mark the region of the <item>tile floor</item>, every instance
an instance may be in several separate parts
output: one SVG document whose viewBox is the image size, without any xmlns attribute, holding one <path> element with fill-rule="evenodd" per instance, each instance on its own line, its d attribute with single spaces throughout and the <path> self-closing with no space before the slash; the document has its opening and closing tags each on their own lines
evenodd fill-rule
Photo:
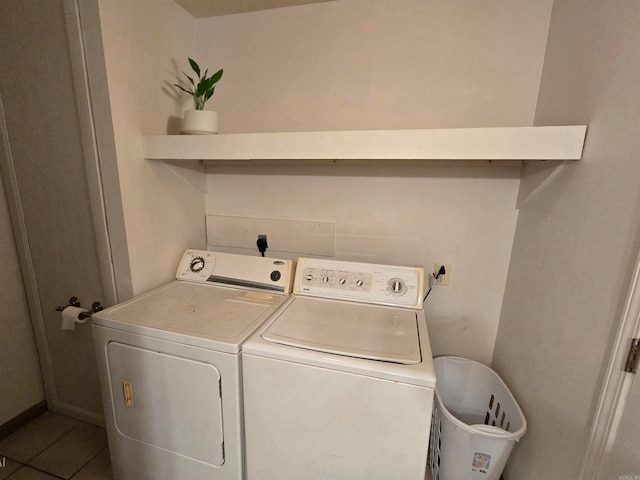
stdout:
<svg viewBox="0 0 640 480">
<path fill-rule="evenodd" d="M 47 412 L 4 439 L 0 441 L 0 480 L 112 480 L 106 433 L 104 429 L 75 419 L 51 412 Z"/>
<path fill-rule="evenodd" d="M 0 480 L 112 480 L 106 433 L 104 429 L 69 417 L 51 412 L 47 412 L 4 439 L 0 441 Z M 428 470 L 425 480 L 430 480 L 430 475 Z"/>
</svg>

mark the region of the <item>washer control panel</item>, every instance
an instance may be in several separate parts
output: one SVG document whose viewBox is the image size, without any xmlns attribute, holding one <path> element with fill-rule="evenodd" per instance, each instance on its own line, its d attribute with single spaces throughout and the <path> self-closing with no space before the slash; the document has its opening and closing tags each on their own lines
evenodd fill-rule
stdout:
<svg viewBox="0 0 640 480">
<path fill-rule="evenodd" d="M 424 268 L 419 266 L 413 267 L 382 265 L 321 259 L 299 258 L 294 283 L 294 293 L 305 295 L 354 301 L 358 302 L 415 308 L 422 308 L 424 288 Z"/>
<path fill-rule="evenodd" d="M 292 289 L 294 262 L 290 260 L 286 260 L 199 250 L 187 249 L 183 255 L 176 273 L 176 279 L 202 283 L 216 283 L 225 285 L 258 289 L 286 293 L 290 293 Z"/>
</svg>

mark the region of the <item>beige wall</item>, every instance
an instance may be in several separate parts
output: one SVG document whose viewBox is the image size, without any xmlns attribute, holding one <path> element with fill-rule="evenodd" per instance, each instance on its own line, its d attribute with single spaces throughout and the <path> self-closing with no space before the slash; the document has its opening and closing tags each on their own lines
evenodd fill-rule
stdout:
<svg viewBox="0 0 640 480">
<path fill-rule="evenodd" d="M 494 0 L 484 2 L 403 0 L 401 8 L 396 0 L 348 0 L 197 20 L 196 52 L 199 62 L 212 70 L 224 67 L 225 73 L 208 108 L 220 112 L 220 132 L 246 132 L 516 126 L 530 126 L 533 121 L 552 1 Z"/>
<path fill-rule="evenodd" d="M 0 263 L 3 267 L 0 271 L 0 306 L 0 336 L 2 340 L 2 348 L 0 348 L 0 385 L 4 386 L 0 391 L 0 426 L 45 399 L 42 380 L 33 331 L 31 325 L 17 252 L 3 183 L 0 180 Z"/>
<path fill-rule="evenodd" d="M 335 223 L 335 257 L 354 261 L 433 266 L 434 262 L 452 263 L 451 286 L 435 288 L 427 300 L 426 309 L 434 353 L 464 355 L 487 363 L 491 360 L 517 213 L 515 206 L 520 169 L 496 168 L 486 172 L 475 168 L 443 167 L 424 168 L 406 167 L 393 171 L 389 168 L 368 166 L 366 174 L 358 167 L 276 167 L 254 168 L 241 172 L 234 168 L 220 167 L 210 169 L 207 211 L 212 214 L 272 219 L 290 219 Z"/>
<path fill-rule="evenodd" d="M 186 167 L 174 167 L 167 163 L 146 161 L 142 156 L 141 135 L 147 133 L 166 133 L 177 129 L 176 119 L 183 114 L 173 83 L 177 82 L 187 56 L 192 55 L 194 40 L 195 20 L 171 0 L 130 1 L 126 0 L 99 0 L 99 6 L 117 157 L 133 292 L 137 294 L 166 282 L 174 276 L 178 260 L 186 247 L 205 248 L 204 207 L 206 189 L 202 167 L 194 164 Z"/>
<path fill-rule="evenodd" d="M 523 189 L 540 188 L 521 205 L 493 364 L 509 384 L 529 420 L 529 431 L 513 454 L 505 477 L 511 479 L 577 479 L 587 435 L 612 337 L 620 317 L 630 275 L 639 246 L 640 166 L 637 157 L 640 145 L 637 129 L 640 111 L 637 80 L 640 76 L 640 31 L 637 27 L 640 5 L 636 1 L 603 2 L 596 0 L 555 0 L 535 124 L 585 123 L 589 127 L 582 161 L 544 172 L 534 167 L 524 168 Z"/>
<path fill-rule="evenodd" d="M 515 1 L 467 2 L 403 1 L 401 9 L 396 2 L 351 0 L 199 20 L 197 24 L 197 59 L 212 70 L 224 67 L 224 76 L 209 107 L 220 112 L 220 132 L 241 132 L 503 126 L 532 125 L 552 2 Z M 517 214 L 516 201 L 521 169 L 498 167 L 290 166 L 208 168 L 207 214 L 335 223 L 335 257 L 344 259 L 373 262 L 419 264 L 431 269 L 435 261 L 452 264 L 451 287 L 434 289 L 426 306 L 434 353 L 464 355 L 487 363 L 491 361 Z"/>
</svg>

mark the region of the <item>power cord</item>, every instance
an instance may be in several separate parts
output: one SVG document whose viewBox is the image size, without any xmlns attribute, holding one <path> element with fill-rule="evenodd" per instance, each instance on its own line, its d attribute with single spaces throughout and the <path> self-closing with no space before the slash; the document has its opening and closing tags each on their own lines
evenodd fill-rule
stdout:
<svg viewBox="0 0 640 480">
<path fill-rule="evenodd" d="M 430 285 L 428 290 L 423 300 L 423 303 L 427 298 L 431 291 L 433 287 L 436 283 L 439 277 L 446 274 L 446 270 L 444 266 L 444 265 L 440 267 L 440 268 L 436 274 L 431 274 L 432 277 L 433 275 L 433 280 Z"/>
<path fill-rule="evenodd" d="M 261 254 L 262 258 L 263 257 L 265 256 L 265 252 L 268 248 L 267 239 L 266 235 L 259 235 L 256 244 L 258 249 Z"/>
</svg>

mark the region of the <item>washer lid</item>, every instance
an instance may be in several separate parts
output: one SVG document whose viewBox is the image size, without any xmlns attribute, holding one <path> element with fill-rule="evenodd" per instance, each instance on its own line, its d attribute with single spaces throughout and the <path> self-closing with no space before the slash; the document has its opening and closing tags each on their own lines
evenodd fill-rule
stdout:
<svg viewBox="0 0 640 480">
<path fill-rule="evenodd" d="M 404 364 L 416 364 L 421 362 L 421 356 L 416 312 L 411 310 L 389 307 L 296 296 L 278 315 L 274 322 L 261 336 L 265 341 L 323 352 L 360 358 Z"/>
</svg>

